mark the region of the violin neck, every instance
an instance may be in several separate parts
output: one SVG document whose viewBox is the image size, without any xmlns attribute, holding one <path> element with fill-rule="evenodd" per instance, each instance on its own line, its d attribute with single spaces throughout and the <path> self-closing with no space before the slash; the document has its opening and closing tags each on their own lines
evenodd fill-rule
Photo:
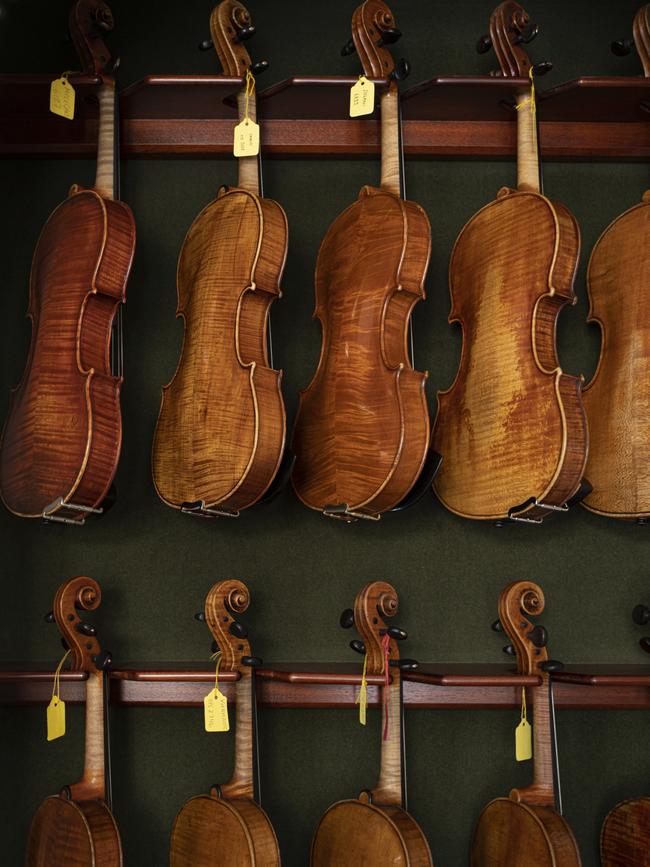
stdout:
<svg viewBox="0 0 650 867">
<path fill-rule="evenodd" d="M 381 100 L 381 188 L 400 197 L 402 188 L 401 177 L 401 141 L 399 107 L 399 94 L 396 82 L 391 80 L 389 87 L 382 93 Z"/>
<path fill-rule="evenodd" d="M 541 188 L 540 181 L 539 154 L 538 144 L 536 112 L 531 89 L 527 89 L 517 94 L 517 189 L 521 191 L 530 191 L 539 193 Z"/>
<path fill-rule="evenodd" d="M 105 752 L 104 729 L 104 680 L 102 671 L 91 671 L 88 676 L 86 687 L 85 753 L 85 759 L 83 776 L 81 782 L 69 786 L 72 800 L 84 800 L 105 799 Z"/>
<path fill-rule="evenodd" d="M 236 705 L 235 754 L 233 776 L 229 782 L 221 786 L 222 796 L 230 798 L 244 797 L 253 799 L 255 795 L 253 775 L 254 771 L 254 731 L 253 708 L 254 695 L 253 690 L 253 672 L 251 668 L 247 667 L 242 669 L 240 678 L 235 687 Z"/>
<path fill-rule="evenodd" d="M 401 712 L 401 695 L 400 674 L 398 669 L 394 669 L 391 684 L 383 687 L 384 704 L 388 698 L 388 730 L 386 740 L 384 736 L 386 720 L 386 712 L 383 704 L 381 727 L 382 734 L 380 768 L 380 774 L 378 784 L 372 791 L 373 801 L 381 804 L 403 806 L 402 751 Z"/>
<path fill-rule="evenodd" d="M 105 77 L 99 89 L 99 125 L 96 176 L 94 187 L 96 191 L 105 198 L 113 199 L 115 194 L 114 186 L 116 149 L 115 107 L 115 82 L 111 77 Z"/>
<path fill-rule="evenodd" d="M 532 805 L 556 807 L 556 768 L 554 720 L 551 707 L 550 676 L 545 674 L 541 685 L 531 690 L 533 701 L 533 758 L 534 778 L 531 786 L 515 790 L 511 794 L 514 799 Z"/>
<path fill-rule="evenodd" d="M 258 156 L 239 157 L 238 180 L 238 186 L 256 195 L 260 195 L 260 165 Z M 241 123 L 246 117 L 246 85 L 244 85 L 237 96 L 239 122 Z M 248 116 L 253 122 L 257 122 L 256 103 L 256 93 L 254 92 L 248 96 Z"/>
</svg>

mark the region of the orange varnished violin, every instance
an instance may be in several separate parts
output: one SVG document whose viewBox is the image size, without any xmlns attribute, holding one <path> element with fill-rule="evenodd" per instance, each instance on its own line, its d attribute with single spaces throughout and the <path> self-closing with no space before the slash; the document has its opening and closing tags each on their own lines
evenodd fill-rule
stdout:
<svg viewBox="0 0 650 867">
<path fill-rule="evenodd" d="M 95 627 L 81 619 L 80 612 L 97 610 L 101 602 L 101 591 L 96 581 L 86 577 L 76 577 L 65 582 L 56 593 L 53 610 L 47 619 L 56 622 L 66 647 L 72 652 L 72 670 L 87 672 L 86 691 L 85 761 L 82 781 L 64 787 L 59 795 L 49 797 L 41 804 L 32 821 L 27 848 L 26 867 L 122 867 L 122 851 L 119 833 L 109 806 L 110 796 L 107 787 L 110 771 L 105 758 L 106 672 L 111 663 L 111 653 L 102 650 L 97 639 Z"/>
<path fill-rule="evenodd" d="M 550 672 L 561 668 L 561 663 L 549 659 L 546 648 L 547 635 L 544 627 L 532 623 L 528 618 L 540 616 L 546 604 L 541 588 L 533 581 L 516 581 L 502 591 L 499 601 L 499 619 L 495 625 L 498 631 L 503 630 L 507 635 L 517 659 L 517 669 L 520 674 L 537 675 L 542 683 L 530 690 L 533 700 L 533 783 L 525 788 L 513 789 L 508 797 L 497 798 L 484 808 L 475 831 L 471 852 L 471 867 L 580 867 L 581 861 L 576 841 L 568 824 L 561 814 L 561 799 L 555 729 L 555 720 Z"/>
<path fill-rule="evenodd" d="M 564 305 L 577 302 L 572 288 L 580 249 L 579 227 L 567 208 L 541 194 L 534 90 L 528 83 L 517 93 L 517 190 L 501 188 L 496 199 L 473 216 L 458 237 L 450 260 L 451 321 L 462 325 L 462 353 L 456 378 L 449 390 L 438 392 L 438 411 L 432 434 L 433 447 L 442 457 L 441 469 L 434 481 L 434 490 L 443 504 L 453 512 L 466 518 L 501 521 L 514 520 L 539 523 L 585 494 L 582 483 L 588 447 L 587 427 L 581 399 L 581 379 L 564 374 L 557 358 L 555 335 L 557 318 Z M 532 77 L 531 63 L 521 45 L 538 32 L 521 5 L 511 0 L 498 5 L 490 19 L 490 34 L 481 43 L 495 48 L 502 76 Z M 551 64 L 540 64 L 532 72 L 545 72 Z"/>
<path fill-rule="evenodd" d="M 188 230 L 179 259 L 177 277 L 178 301 L 177 315 L 183 317 L 185 331 L 183 348 L 173 380 L 165 386 L 154 438 L 152 460 L 153 479 L 158 494 L 167 505 L 199 517 L 237 516 L 240 511 L 271 495 L 273 481 L 290 472 L 291 457 L 284 455 L 286 426 L 284 405 L 280 388 L 281 373 L 270 366 L 267 342 L 269 308 L 281 293 L 280 282 L 286 258 L 288 234 L 286 215 L 279 204 L 262 196 L 258 156 L 240 157 L 238 186 L 232 188 L 222 187 L 213 201 L 205 207 Z M 257 119 L 252 70 L 260 71 L 268 65 L 262 62 L 253 66 L 243 41 L 256 32 L 247 9 L 236 0 L 223 0 L 212 12 L 210 25 L 213 42 L 226 75 L 245 78 L 238 100 L 239 121 Z M 284 456 L 290 465 L 279 473 Z"/>
<path fill-rule="evenodd" d="M 403 198 L 399 97 L 396 78 L 403 78 L 409 68 L 403 60 L 397 67 L 387 46 L 401 36 L 391 12 L 383 0 L 367 0 L 353 13 L 351 50 L 356 49 L 366 78 L 384 81 L 381 96 L 381 187 L 363 186 L 357 201 L 343 212 L 330 227 L 320 248 L 316 269 L 316 315 L 322 326 L 321 360 L 309 386 L 302 391 L 293 437 L 296 461 L 292 479 L 296 494 L 307 506 L 348 522 L 357 518 L 378 519 L 383 512 L 407 505 L 428 489 L 438 461 L 429 452 L 429 420 L 424 390 L 427 374 L 415 371 L 408 354 L 408 329 L 413 306 L 424 297 L 424 282 L 430 255 L 430 225 L 422 207 Z"/>
<path fill-rule="evenodd" d="M 69 30 L 85 73 L 98 76 L 99 126 L 96 181 L 92 189 L 72 185 L 68 198 L 52 213 L 42 231 L 34 255 L 30 279 L 28 316 L 33 328 L 27 363 L 20 383 L 14 390 L 0 448 L 0 494 L 7 509 L 19 516 L 82 524 L 89 514 L 101 513 L 112 501 L 112 487 L 121 449 L 120 389 L 122 384 L 121 317 L 116 315 L 123 301 L 135 247 L 135 226 L 129 206 L 117 200 L 118 130 L 114 81 L 111 75 L 111 57 L 100 36 L 114 26 L 111 11 L 102 0 L 77 0 L 70 13 Z M 114 320 L 119 325 L 114 346 L 111 340 Z"/>
<path fill-rule="evenodd" d="M 365 585 L 356 598 L 353 612 L 350 608 L 342 614 L 341 623 L 344 627 L 355 625 L 363 641 L 352 641 L 353 648 L 366 654 L 366 673 L 385 675 L 387 684 L 382 687 L 385 718 L 382 722 L 381 764 L 379 781 L 373 789 L 361 792 L 357 799 L 340 801 L 332 805 L 321 818 L 312 843 L 310 867 L 381 867 L 385 865 L 400 865 L 404 867 L 432 867 L 433 862 L 428 843 L 420 827 L 407 811 L 406 801 L 402 687 L 400 665 L 412 669 L 417 665 L 411 660 L 401 660 L 396 641 L 407 637 L 403 630 L 387 626 L 384 619 L 392 617 L 398 612 L 398 598 L 393 586 L 381 580 Z"/>
<path fill-rule="evenodd" d="M 646 796 L 627 800 L 620 803 L 609 812 L 603 823 L 600 840 L 601 867 L 650 867 L 650 797 Z M 633 621 L 640 626 L 646 626 L 650 621 L 650 608 L 644 605 L 637 605 L 633 611 Z M 644 636 L 639 642 L 644 651 L 650 653 L 650 637 Z"/>
<path fill-rule="evenodd" d="M 600 237 L 593 250 L 588 267 L 589 321 L 600 325 L 602 339 L 601 352 L 596 374 L 584 390 L 584 403 L 590 430 L 590 448 L 586 471 L 593 488 L 583 501 L 585 508 L 602 515 L 645 523 L 650 516 L 650 360 L 650 265 L 646 252 L 650 247 L 650 189 L 640 202 L 615 219 Z M 650 5 L 644 5 L 636 14 L 633 27 L 634 43 L 642 62 L 645 76 L 650 76 Z"/>
<path fill-rule="evenodd" d="M 171 837 L 170 867 L 215 867 L 219 865 L 232 865 L 238 867 L 280 867 L 280 856 L 276 836 L 271 822 L 259 803 L 255 685 L 254 667 L 262 662 L 252 657 L 245 627 L 236 618 L 249 607 L 250 596 L 246 585 L 237 580 L 224 580 L 214 585 L 207 596 L 203 616 L 196 615 L 207 622 L 221 656 L 220 670 L 239 672 L 235 690 L 236 726 L 234 771 L 230 782 L 212 787 L 210 793 L 191 798 L 177 814 Z"/>
</svg>

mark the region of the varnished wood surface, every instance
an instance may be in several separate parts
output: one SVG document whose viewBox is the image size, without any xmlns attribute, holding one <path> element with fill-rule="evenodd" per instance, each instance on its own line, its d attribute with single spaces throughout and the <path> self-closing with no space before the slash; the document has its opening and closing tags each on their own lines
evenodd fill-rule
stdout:
<svg viewBox="0 0 650 867">
<path fill-rule="evenodd" d="M 650 867 L 650 798 L 640 798 L 619 803 L 605 818 L 601 831 L 600 844 L 601 861 L 602 867 Z"/>
<path fill-rule="evenodd" d="M 63 797 L 53 796 L 43 802 L 35 815 L 30 828 L 27 846 L 26 867 L 122 867 L 122 852 L 120 840 L 114 818 L 104 803 L 98 800 L 84 801 L 70 801 Z"/>
<path fill-rule="evenodd" d="M 464 228 L 454 248 L 450 265 L 451 321 L 462 324 L 463 346 L 457 377 L 450 389 L 438 393 L 438 411 L 432 434 L 433 447 L 444 457 L 433 487 L 444 505 L 457 514 L 476 519 L 503 519 L 515 507 L 534 497 L 543 502 L 560 506 L 575 493 L 583 476 L 587 447 L 587 430 L 580 395 L 580 381 L 561 372 L 555 348 L 555 322 L 564 304 L 576 302 L 572 287 L 579 248 L 579 228 L 567 210 L 536 193 L 505 191 L 500 197 L 477 213 Z M 528 511 L 526 517 L 544 517 L 544 513 Z"/>
<path fill-rule="evenodd" d="M 514 802 L 507 798 L 499 798 L 489 803 L 482 813 L 474 835 L 470 861 L 471 867 L 580 867 L 581 861 L 573 835 L 566 821 L 553 810 L 543 807 L 534 807 Z"/>
</svg>

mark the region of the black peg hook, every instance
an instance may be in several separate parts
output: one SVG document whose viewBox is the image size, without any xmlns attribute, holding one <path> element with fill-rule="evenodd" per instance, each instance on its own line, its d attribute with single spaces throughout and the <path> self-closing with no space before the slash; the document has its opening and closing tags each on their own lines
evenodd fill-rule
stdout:
<svg viewBox="0 0 650 867">
<path fill-rule="evenodd" d="M 358 639 L 353 639 L 350 644 L 351 649 L 358 653 L 365 655 L 366 651 L 365 643 Z"/>
<path fill-rule="evenodd" d="M 238 638 L 243 639 L 247 638 L 248 634 L 248 629 L 245 625 L 238 621 L 233 620 L 229 626 L 229 632 L 234 636 Z"/>
<path fill-rule="evenodd" d="M 103 671 L 107 669 L 111 666 L 113 659 L 112 652 L 108 650 L 103 650 L 98 654 L 92 657 L 92 660 L 98 670 L 102 670 Z"/>
<path fill-rule="evenodd" d="M 395 28 L 388 28 L 382 32 L 381 38 L 377 44 L 379 47 L 386 45 L 394 44 L 402 37 L 402 33 L 399 29 Z"/>
<path fill-rule="evenodd" d="M 211 650 L 212 654 L 215 654 L 219 652 L 219 647 L 216 641 L 217 640 L 213 640 L 211 644 Z"/>
<path fill-rule="evenodd" d="M 564 664 L 558 660 L 550 659 L 540 663 L 540 669 L 545 672 L 549 672 L 550 673 L 563 670 L 564 668 Z"/>
<path fill-rule="evenodd" d="M 75 626 L 75 630 L 81 634 L 85 636 L 92 637 L 96 636 L 97 632 L 95 626 L 91 624 L 86 622 L 80 621 Z"/>
<path fill-rule="evenodd" d="M 643 626 L 650 622 L 650 608 L 642 604 L 638 604 L 633 610 L 632 615 L 633 622 L 640 626 Z"/>
<path fill-rule="evenodd" d="M 206 39 L 197 44 L 200 51 L 207 51 L 213 48 L 213 43 L 212 39 Z"/>
<path fill-rule="evenodd" d="M 396 81 L 402 81 L 406 79 L 410 73 L 411 69 L 409 61 L 403 58 L 396 62 L 395 68 L 391 74 L 391 78 Z"/>
<path fill-rule="evenodd" d="M 388 628 L 380 630 L 381 635 L 387 634 L 392 639 L 398 641 L 406 640 L 408 636 L 406 631 L 400 628 L 396 627 L 388 627 Z"/>
<path fill-rule="evenodd" d="M 543 61 L 533 66 L 533 72 L 534 76 L 539 77 L 544 75 L 551 71 L 553 67 L 552 63 L 548 61 Z"/>
<path fill-rule="evenodd" d="M 391 667 L 398 667 L 402 671 L 411 671 L 417 669 L 419 664 L 416 660 L 408 658 L 402 659 L 393 659 L 388 662 Z"/>
<path fill-rule="evenodd" d="M 343 611 L 340 616 L 339 622 L 341 627 L 345 629 L 351 628 L 354 624 L 354 613 L 353 609 L 349 608 Z"/>
<path fill-rule="evenodd" d="M 242 664 L 252 667 L 259 667 L 263 664 L 263 660 L 261 658 L 252 656 L 244 656 L 241 660 Z"/>
<path fill-rule="evenodd" d="M 256 27 L 252 24 L 239 30 L 234 40 L 236 42 L 244 42 L 254 36 L 256 32 Z"/>
<path fill-rule="evenodd" d="M 487 53 L 492 47 L 492 41 L 489 35 L 485 34 L 479 38 L 476 44 L 476 49 L 477 53 L 482 54 Z"/>
<path fill-rule="evenodd" d="M 496 632 L 503 632 L 503 627 L 499 619 L 496 619 L 491 625 L 491 629 Z"/>
<path fill-rule="evenodd" d="M 348 56 L 356 52 L 356 47 L 354 42 L 351 37 L 344 45 L 341 49 L 341 56 Z"/>
<path fill-rule="evenodd" d="M 507 654 L 507 655 L 514 656 L 516 655 L 516 651 L 512 645 L 507 645 L 502 648 L 503 652 Z"/>
<path fill-rule="evenodd" d="M 203 611 L 198 612 L 194 614 L 194 619 L 200 622 L 204 622 L 207 620 Z"/>
<path fill-rule="evenodd" d="M 547 645 L 548 635 L 546 628 L 540 625 L 535 625 L 531 631 L 527 633 L 527 637 L 535 647 L 542 648 Z"/>
<path fill-rule="evenodd" d="M 269 63 L 266 59 L 252 64 L 250 68 L 251 71 L 254 76 L 258 76 L 264 72 L 269 68 Z"/>
<path fill-rule="evenodd" d="M 530 23 L 517 35 L 513 41 L 513 44 L 522 44 L 520 43 L 528 44 L 535 39 L 539 32 L 539 25 L 537 24 Z"/>
<path fill-rule="evenodd" d="M 55 621 L 55 617 L 53 611 L 49 611 L 44 617 L 45 622 L 50 623 L 54 623 Z"/>
<path fill-rule="evenodd" d="M 639 643 L 642 649 L 647 652 L 650 653 L 650 637 L 644 637 L 640 639 Z"/>
<path fill-rule="evenodd" d="M 613 54 L 620 57 L 625 56 L 630 54 L 634 46 L 634 43 L 632 39 L 623 39 L 621 40 L 616 40 L 611 42 L 610 47 Z"/>
</svg>

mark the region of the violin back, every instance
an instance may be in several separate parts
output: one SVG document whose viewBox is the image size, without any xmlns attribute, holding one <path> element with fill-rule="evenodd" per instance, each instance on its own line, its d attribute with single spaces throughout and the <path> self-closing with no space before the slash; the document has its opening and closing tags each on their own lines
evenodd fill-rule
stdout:
<svg viewBox="0 0 650 867">
<path fill-rule="evenodd" d="M 115 474 L 121 446 L 120 377 L 111 375 L 110 356 L 111 327 L 118 305 L 123 302 L 135 244 L 135 227 L 130 208 L 121 202 L 104 198 L 96 192 L 73 187 L 70 197 L 53 212 L 42 231 L 33 259 L 28 314 L 32 324 L 32 337 L 24 375 L 13 393 L 9 415 L 4 427 L 0 456 L 0 493 L 7 508 L 15 514 L 27 517 L 38 517 L 57 497 L 94 509 L 104 500 Z"/>
<path fill-rule="evenodd" d="M 424 295 L 423 285 L 430 254 L 430 225 L 422 208 L 383 189 L 364 187 L 356 201 L 334 221 L 321 245 L 316 270 L 316 315 L 322 325 L 322 349 L 318 367 L 310 386 L 301 393 L 293 440 L 296 462 L 292 483 L 301 501 L 319 511 L 332 504 L 345 504 L 352 510 L 363 510 L 374 515 L 394 507 L 404 498 L 420 475 L 429 444 L 429 423 L 424 388 L 427 374 L 413 370 L 407 351 L 408 324 L 413 307 Z"/>
<path fill-rule="evenodd" d="M 32 820 L 29 834 L 25 867 L 105 867 L 122 867 L 122 852 L 120 838 L 114 818 L 104 803 L 98 800 L 86 801 L 73 801 L 57 796 L 47 798 L 41 805 Z"/>
<path fill-rule="evenodd" d="M 580 379 L 563 374 L 556 354 L 555 325 L 561 308 L 576 301 L 572 287 L 580 246 L 579 229 L 570 211 L 537 193 L 503 190 L 497 199 L 478 212 L 461 231 L 450 261 L 451 320 L 460 322 L 463 332 L 462 352 L 457 377 L 449 389 L 438 393 L 438 411 L 432 435 L 433 447 L 444 458 L 433 487 L 446 508 L 462 516 L 481 519 L 505 519 L 516 509 L 534 519 L 540 511 L 530 500 L 561 508 L 577 491 L 583 476 L 587 450 L 587 428 L 580 395 Z"/>
<path fill-rule="evenodd" d="M 170 867 L 212 867 L 216 864 L 225 863 L 234 867 L 280 867 L 280 858 L 277 840 L 272 826 L 264 810 L 250 799 L 225 799 L 207 795 L 201 795 L 188 800 L 178 814 L 172 831 L 170 857 Z"/>
<path fill-rule="evenodd" d="M 184 503 L 202 501 L 206 507 L 218 505 L 235 511 L 255 503 L 271 484 L 281 461 L 285 439 L 285 411 L 280 389 L 281 373 L 269 367 L 266 344 L 268 312 L 272 301 L 281 294 L 279 286 L 286 256 L 288 230 L 285 213 L 276 202 L 237 188 L 222 192 L 195 220 L 185 239 L 178 264 L 178 315 L 184 318 L 185 334 L 183 349 L 175 375 L 163 391 L 152 456 L 154 484 L 161 498 L 169 505 L 179 509 Z"/>
<path fill-rule="evenodd" d="M 584 500 L 585 507 L 592 511 L 617 518 L 628 519 L 650 516 L 650 392 L 646 384 L 650 381 L 650 264 L 643 252 L 650 248 L 650 201 L 645 200 L 617 218 L 601 236 L 593 250 L 588 269 L 589 321 L 598 323 L 601 329 L 602 345 L 598 368 L 592 380 L 584 391 L 584 402 L 590 430 L 590 449 L 586 473 L 594 489 Z"/>
<path fill-rule="evenodd" d="M 498 798 L 487 805 L 480 816 L 473 839 L 470 863 L 472 867 L 581 867 L 581 859 L 572 831 L 562 816 L 550 808 L 524 805 L 507 798 Z"/>
<path fill-rule="evenodd" d="M 600 841 L 600 847 L 602 867 L 650 867 L 650 798 L 640 798 L 620 803 L 608 814 L 603 824 Z"/>
<path fill-rule="evenodd" d="M 310 861 L 311 867 L 374 867 L 378 865 L 394 865 L 398 867 L 432 867 L 433 863 L 428 844 L 417 823 L 401 808 L 393 806 L 377 806 L 356 800 L 346 800 L 334 804 L 326 811 L 319 824 L 312 843 Z"/>
</svg>

